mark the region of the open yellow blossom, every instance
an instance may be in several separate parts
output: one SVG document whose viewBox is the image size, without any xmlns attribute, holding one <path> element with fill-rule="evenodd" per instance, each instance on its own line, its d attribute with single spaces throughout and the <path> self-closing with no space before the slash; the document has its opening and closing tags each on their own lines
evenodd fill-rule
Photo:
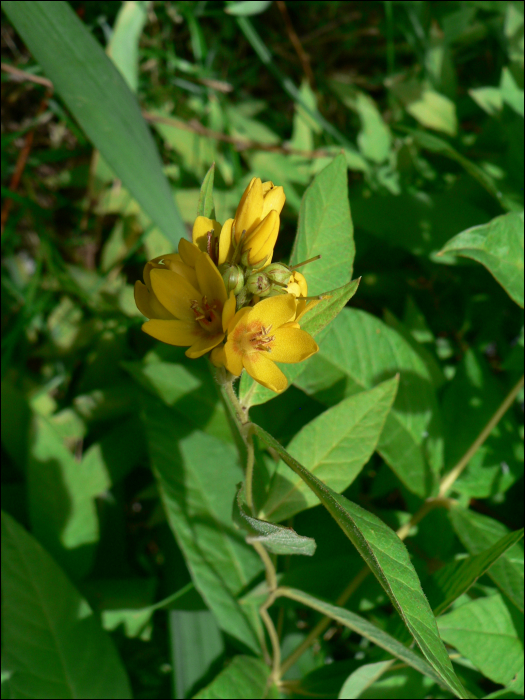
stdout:
<svg viewBox="0 0 525 700">
<path fill-rule="evenodd" d="M 303 361 L 319 350 L 318 345 L 308 333 L 300 329 L 295 321 L 296 303 L 294 296 L 290 293 L 261 300 L 256 306 L 241 308 L 229 322 L 227 327 L 228 335 L 226 345 L 214 349 L 211 360 L 216 366 L 223 365 L 233 374 L 239 377 L 243 368 L 260 384 L 278 393 L 287 388 L 287 378 L 274 362 L 295 363 Z"/>
<path fill-rule="evenodd" d="M 296 297 L 303 297 L 303 298 L 296 300 L 296 312 L 295 321 L 299 321 L 302 317 L 319 303 L 321 299 L 316 299 L 307 301 L 304 297 L 307 297 L 308 291 L 306 280 L 302 274 L 294 270 L 290 281 L 286 287 L 286 291 Z"/>
<path fill-rule="evenodd" d="M 135 298 L 138 309 L 150 320 L 143 324 L 142 330 L 160 341 L 177 346 L 189 346 L 186 355 L 191 358 L 200 357 L 218 345 L 225 337 L 222 322 L 222 316 L 227 297 L 226 289 L 222 277 L 208 254 L 201 251 L 191 243 L 181 240 L 178 254 L 167 255 L 146 264 L 144 271 L 144 284 L 138 281 L 135 285 Z"/>
</svg>

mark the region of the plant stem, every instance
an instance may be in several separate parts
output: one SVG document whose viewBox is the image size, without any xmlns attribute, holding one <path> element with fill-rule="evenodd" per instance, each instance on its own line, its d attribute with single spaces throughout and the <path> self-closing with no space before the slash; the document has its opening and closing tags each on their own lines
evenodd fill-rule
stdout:
<svg viewBox="0 0 525 700">
<path fill-rule="evenodd" d="M 441 481 L 438 496 L 427 499 L 420 508 L 412 517 L 409 522 L 402 526 L 396 533 L 401 540 L 406 539 L 413 527 L 422 521 L 424 517 L 436 507 L 449 507 L 454 501 L 446 497 L 451 488 L 469 462 L 513 403 L 524 384 L 523 376 L 512 389 L 479 435 L 465 454 L 453 468 Z M 283 662 L 281 666 L 281 674 L 285 673 L 330 625 L 332 619 L 328 617 L 323 617 L 298 647 Z M 370 572 L 369 567 L 363 567 L 335 602 L 339 606 L 343 606 L 366 578 Z"/>
<path fill-rule="evenodd" d="M 451 471 L 442 479 L 439 491 L 439 497 L 445 497 L 448 492 L 477 451 L 485 441 L 506 412 L 514 402 L 520 390 L 524 385 L 524 375 L 520 379 L 512 389 L 472 445 Z"/>
<path fill-rule="evenodd" d="M 246 502 L 253 516 L 256 516 L 253 499 L 253 480 L 254 458 L 254 450 L 253 437 L 252 432 L 248 430 L 245 436 L 247 451 L 247 461 L 245 473 L 245 492 Z"/>
</svg>

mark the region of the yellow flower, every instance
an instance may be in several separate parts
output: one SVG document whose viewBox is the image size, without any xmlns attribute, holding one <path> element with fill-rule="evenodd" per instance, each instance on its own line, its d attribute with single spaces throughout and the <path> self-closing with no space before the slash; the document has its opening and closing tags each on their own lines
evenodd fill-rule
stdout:
<svg viewBox="0 0 525 700">
<path fill-rule="evenodd" d="M 276 187 L 271 181 L 263 182 L 259 178 L 252 178 L 241 199 L 234 219 L 228 219 L 222 226 L 216 220 L 201 216 L 196 219 L 193 228 L 192 241 L 200 250 L 209 254 L 217 266 L 227 262 L 232 262 L 235 250 L 243 232 L 245 233 L 239 258 L 245 255 L 245 264 L 255 267 L 260 264 L 269 265 L 277 238 L 280 224 L 280 213 L 284 205 L 285 199 L 283 187 Z"/>
<path fill-rule="evenodd" d="M 287 378 L 274 362 L 295 363 L 303 361 L 319 350 L 318 346 L 311 336 L 300 328 L 295 321 L 296 303 L 294 296 L 289 294 L 264 299 L 252 307 L 241 308 L 231 319 L 231 308 L 223 315 L 223 326 L 227 327 L 228 335 L 226 345 L 214 349 L 211 359 L 216 366 L 224 365 L 232 374 L 239 376 L 243 368 L 260 384 L 278 393 L 287 388 Z"/>
<path fill-rule="evenodd" d="M 228 302 L 225 285 L 219 272 L 209 255 L 187 241 L 181 240 L 178 254 L 166 255 L 147 263 L 144 269 L 144 277 L 145 285 L 138 281 L 135 285 L 135 298 L 138 309 L 150 320 L 143 324 L 142 330 L 160 341 L 177 346 L 189 346 L 186 355 L 191 358 L 200 357 L 218 345 L 225 337 L 222 321 L 224 307 L 235 310 L 235 299 L 232 294 Z"/>
<path fill-rule="evenodd" d="M 291 280 L 287 286 L 286 291 L 296 297 L 307 297 L 308 291 L 306 280 L 302 274 L 296 271 L 293 271 Z M 318 299 L 307 301 L 303 298 L 303 299 L 296 300 L 296 312 L 295 321 L 299 321 L 302 317 L 319 303 L 321 299 Z"/>
<path fill-rule="evenodd" d="M 252 178 L 239 203 L 232 226 L 234 240 L 238 244 L 244 232 L 243 251 L 246 255 L 246 263 L 252 266 L 270 263 L 279 230 L 281 212 L 285 202 L 285 197 L 283 187 L 277 187 L 270 181 L 262 182 L 260 178 Z"/>
</svg>

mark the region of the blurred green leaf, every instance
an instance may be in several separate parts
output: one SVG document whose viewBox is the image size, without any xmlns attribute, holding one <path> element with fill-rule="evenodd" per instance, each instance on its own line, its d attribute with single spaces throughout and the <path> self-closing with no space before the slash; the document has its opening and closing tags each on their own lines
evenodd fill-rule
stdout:
<svg viewBox="0 0 525 700">
<path fill-rule="evenodd" d="M 348 198 L 347 170 L 344 155 L 338 155 L 314 180 L 304 194 L 301 205 L 297 235 L 289 264 L 295 265 L 320 254 L 322 259 L 310 263 L 306 274 L 308 282 L 308 295 L 321 294 L 334 287 L 348 283 L 351 279 L 355 248 L 353 236 L 353 228 Z"/>
<path fill-rule="evenodd" d="M 174 203 L 167 181 L 162 172 L 161 162 L 153 140 L 145 124 L 136 101 L 121 75 L 96 41 L 66 2 L 46 2 L 29 0 L 24 3 L 6 1 L 3 8 L 31 51 L 86 134 L 125 186 L 175 246 L 184 234 L 184 226 Z"/>
<path fill-rule="evenodd" d="M 47 420 L 37 417 L 34 423 L 34 432 L 31 444 L 27 470 L 28 484 L 28 502 L 30 522 L 39 540 L 72 577 L 78 579 L 86 575 L 90 569 L 99 537 L 99 528 L 95 497 L 110 487 L 110 481 L 102 463 L 89 460 L 80 464 L 65 446 L 63 441 Z"/>
<path fill-rule="evenodd" d="M 184 555 L 197 589 L 214 614 L 221 628 L 253 650 L 258 652 L 257 618 L 250 619 L 235 598 L 261 570 L 262 564 L 258 556 L 233 527 L 231 521 L 231 505 L 242 474 L 234 447 L 197 430 L 178 413 L 161 404 L 156 400 L 145 397 L 143 410 L 149 443 L 151 462 L 158 480 L 162 498 L 171 528 Z"/>
<path fill-rule="evenodd" d="M 442 638 L 473 663 L 484 675 L 495 682 L 506 685 L 511 682 L 523 667 L 523 616 L 500 595 L 496 594 L 474 600 L 463 605 L 438 619 L 438 625 Z"/>
<path fill-rule="evenodd" d="M 302 428 L 292 440 L 287 448 L 301 464 L 334 491 L 341 493 L 354 481 L 370 458 L 376 446 L 397 391 L 399 380 L 395 377 L 370 390 L 349 397 L 326 411 Z M 301 476 L 290 477 L 288 467 L 281 461 L 274 472 L 267 501 L 264 506 L 262 517 L 279 522 L 317 504 L 317 497 L 302 480 Z"/>
<path fill-rule="evenodd" d="M 260 14 L 266 10 L 272 3 L 272 0 L 240 0 L 237 2 L 228 2 L 224 11 L 228 14 L 236 16 L 250 16 Z"/>
<path fill-rule="evenodd" d="M 216 677 L 212 683 L 193 697 L 201 699 L 218 700 L 228 698 L 235 700 L 258 700 L 266 698 L 280 698 L 278 691 L 274 685 L 268 686 L 269 668 L 262 660 L 246 656 L 236 656 L 227 667 Z"/>
<path fill-rule="evenodd" d="M 524 304 L 523 279 L 524 265 L 523 259 L 524 251 L 524 222 L 523 213 L 512 212 L 494 219 L 486 225 L 478 226 L 466 230 L 460 233 L 447 243 L 440 254 L 455 254 L 474 259 L 484 265 L 507 292 L 512 299 L 523 308 Z"/>
<path fill-rule="evenodd" d="M 215 219 L 215 210 L 213 198 L 213 189 L 215 169 L 215 165 L 213 162 L 202 182 L 196 216 L 203 216 L 211 219 Z"/>
<path fill-rule="evenodd" d="M 469 510 L 456 507 L 449 512 L 450 518 L 457 535 L 468 551 L 473 555 L 479 554 L 496 543 L 509 532 L 505 525 L 491 518 Z M 516 543 L 489 568 L 488 574 L 504 594 L 523 612 L 524 581 L 523 564 L 523 547 Z"/>
<path fill-rule="evenodd" d="M 149 2 L 138 0 L 128 0 L 122 4 L 116 19 L 111 37 L 107 47 L 107 53 L 121 73 L 132 92 L 136 93 L 138 85 L 139 40 L 147 20 L 147 14 Z"/>
<path fill-rule="evenodd" d="M 189 698 L 193 687 L 215 667 L 224 651 L 224 642 L 219 628 L 211 612 L 207 610 L 188 611 L 184 610 L 170 610 L 169 615 L 169 627 L 172 651 L 175 697 L 180 698 Z"/>
<path fill-rule="evenodd" d="M 286 464 L 304 481 L 330 513 L 364 559 L 389 597 L 392 603 L 423 653 L 439 677 L 441 682 L 458 697 L 468 697 L 453 668 L 445 648 L 440 638 L 434 617 L 405 547 L 394 532 L 377 517 L 337 493 L 319 480 L 297 461 L 271 436 L 259 426 L 255 426 L 255 432 L 267 445 L 275 450 Z"/>
<path fill-rule="evenodd" d="M 242 529 L 248 532 L 247 543 L 259 542 L 270 552 L 278 555 L 301 554 L 313 557 L 316 547 L 315 539 L 298 535 L 291 527 L 279 526 L 251 516 L 246 513 L 242 500 L 243 485 L 241 484 L 233 505 L 233 521 Z"/>
<path fill-rule="evenodd" d="M 383 380 L 400 373 L 399 387 L 394 405 L 388 416 L 378 444 L 378 451 L 408 489 L 420 495 L 429 494 L 442 463 L 442 441 L 439 415 L 430 373 L 420 358 L 400 335 L 376 318 L 360 310 L 345 308 L 333 322 L 320 347 L 320 351 L 309 360 L 304 372 L 296 380 L 296 386 L 326 405 L 333 406 L 345 397 L 373 387 Z"/>
<path fill-rule="evenodd" d="M 306 605 L 332 618 L 341 624 L 351 629 L 379 646 L 394 656 L 436 682 L 444 686 L 456 696 L 462 698 L 470 697 L 466 693 L 457 679 L 450 663 L 445 655 L 449 669 L 445 677 L 434 667 L 426 662 L 421 656 L 402 644 L 398 640 L 374 625 L 364 618 L 346 609 L 329 604 L 299 590 L 283 587 L 279 589 L 283 595 Z M 439 639 L 436 628 L 436 634 L 440 647 L 442 643 Z"/>
<path fill-rule="evenodd" d="M 2 620 L 3 646 L 2 661 L 3 671 L 10 674 L 8 684 L 12 698 L 35 697 L 74 698 L 132 698 L 131 692 L 125 672 L 109 636 L 103 631 L 88 604 L 45 550 L 13 519 L 2 512 Z"/>
<path fill-rule="evenodd" d="M 393 660 L 385 661 L 367 664 L 362 665 L 348 677 L 340 691 L 338 698 L 341 700 L 357 698 L 360 698 L 363 692 L 368 688 L 392 666 Z"/>
<path fill-rule="evenodd" d="M 471 586 L 484 574 L 490 569 L 492 565 L 514 545 L 523 539 L 523 529 L 504 536 L 493 545 L 476 555 L 455 561 L 440 569 L 434 574 L 425 587 L 425 592 L 436 617 L 442 614 L 455 600 L 468 591 Z"/>
</svg>

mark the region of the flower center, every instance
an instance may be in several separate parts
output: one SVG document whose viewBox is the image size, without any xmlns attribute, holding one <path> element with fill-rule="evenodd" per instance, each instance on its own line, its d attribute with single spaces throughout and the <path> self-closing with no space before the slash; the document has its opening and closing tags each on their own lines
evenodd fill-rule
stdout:
<svg viewBox="0 0 525 700">
<path fill-rule="evenodd" d="M 254 321 L 246 326 L 241 324 L 236 328 L 233 334 L 233 344 L 237 353 L 243 355 L 250 355 L 259 352 L 271 352 L 272 344 L 275 340 L 275 336 L 269 334 L 271 330 L 271 325 L 266 327 L 259 321 Z"/>
<path fill-rule="evenodd" d="M 213 334 L 221 332 L 221 324 L 222 306 L 219 300 L 215 299 L 208 303 L 207 297 L 203 296 L 200 303 L 196 300 L 191 300 L 190 306 L 195 315 L 195 320 L 198 321 L 202 328 Z"/>
</svg>

